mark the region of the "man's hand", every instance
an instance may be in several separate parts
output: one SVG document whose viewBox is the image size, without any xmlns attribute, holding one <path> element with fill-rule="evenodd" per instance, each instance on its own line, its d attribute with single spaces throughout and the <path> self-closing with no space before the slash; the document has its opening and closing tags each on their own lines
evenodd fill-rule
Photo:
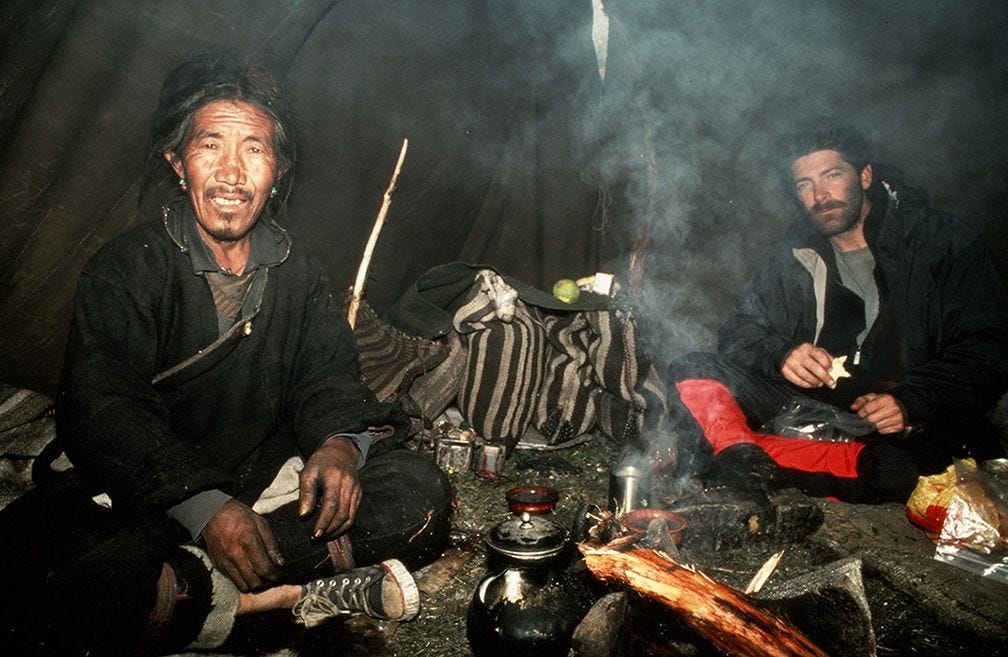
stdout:
<svg viewBox="0 0 1008 657">
<path fill-rule="evenodd" d="M 362 494 L 356 471 L 356 467 L 360 454 L 354 443 L 345 437 L 337 436 L 329 439 L 311 455 L 300 474 L 299 513 L 303 518 L 315 512 L 316 516 L 312 534 L 313 539 L 330 540 L 346 531 L 353 523 Z"/>
<path fill-rule="evenodd" d="M 266 519 L 242 503 L 231 498 L 209 520 L 202 533 L 210 557 L 216 567 L 224 572 L 235 584 L 239 590 L 245 592 L 258 589 L 277 580 L 280 574 L 278 568 L 285 563 Z"/>
<path fill-rule="evenodd" d="M 879 434 L 891 434 L 903 432 L 907 425 L 907 418 L 906 413 L 901 404 L 890 394 L 868 393 L 859 397 L 852 403 L 851 408 L 863 419 L 874 424 Z"/>
<path fill-rule="evenodd" d="M 829 373 L 832 365 L 832 356 L 825 350 L 807 342 L 799 345 L 788 352 L 781 365 L 781 373 L 787 381 L 801 388 L 817 388 L 825 385 L 831 388 L 835 387 L 836 383 Z"/>
</svg>

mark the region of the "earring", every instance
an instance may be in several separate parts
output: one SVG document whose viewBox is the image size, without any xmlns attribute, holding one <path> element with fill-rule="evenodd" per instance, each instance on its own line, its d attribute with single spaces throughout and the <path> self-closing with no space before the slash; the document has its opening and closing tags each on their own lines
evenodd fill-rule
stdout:
<svg viewBox="0 0 1008 657">
<path fill-rule="evenodd" d="M 187 192 L 188 190 L 188 186 L 186 181 L 184 178 L 180 178 L 178 183 L 180 188 L 182 192 Z"/>
<path fill-rule="evenodd" d="M 278 192 L 277 187 L 273 186 L 270 193 L 270 198 L 275 198 Z"/>
</svg>

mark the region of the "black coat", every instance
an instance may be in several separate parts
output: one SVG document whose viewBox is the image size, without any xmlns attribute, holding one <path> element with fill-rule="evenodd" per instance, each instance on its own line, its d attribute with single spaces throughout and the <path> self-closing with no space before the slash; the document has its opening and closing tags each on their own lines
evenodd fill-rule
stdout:
<svg viewBox="0 0 1008 657">
<path fill-rule="evenodd" d="M 271 221 L 262 219 L 286 256 L 258 272 L 249 294 L 259 302 L 247 303 L 234 327 L 219 338 L 216 309 L 206 279 L 194 273 L 181 228 L 188 216 L 178 204 L 165 210 L 163 221 L 140 225 L 109 242 L 87 263 L 79 282 L 57 404 L 57 428 L 60 441 L 80 473 L 94 490 L 108 492 L 116 509 L 164 510 L 201 491 L 218 488 L 251 505 L 289 456 L 307 457 L 328 437 L 339 432 L 361 432 L 372 426 L 393 424 L 396 435 L 372 447 L 372 455 L 404 441 L 409 420 L 397 407 L 378 403 L 359 381 L 356 348 L 340 303 L 332 296 L 323 267 Z"/>
<path fill-rule="evenodd" d="M 937 414 L 950 418 L 986 413 L 1008 387 L 1008 297 L 984 243 L 975 230 L 952 215 L 931 209 L 923 200 L 912 198 L 906 192 L 888 187 L 888 197 L 877 201 L 865 223 L 865 236 L 876 262 L 875 275 L 880 297 L 880 313 L 862 348 L 861 360 L 866 371 L 877 366 L 870 376 L 854 367 L 852 380 L 838 382 L 838 390 L 847 387 L 847 397 L 879 385 L 903 403 L 911 422 L 926 420 Z M 719 351 L 740 365 L 772 379 L 783 380 L 779 367 L 789 350 L 805 341 L 815 343 L 830 326 L 829 312 L 842 304 L 829 302 L 830 290 L 836 290 L 836 266 L 830 243 L 804 219 L 789 231 L 719 332 Z M 825 267 L 826 294 L 824 327 L 817 322 L 817 299 L 812 272 L 816 266 Z M 851 352 L 834 346 L 834 356 Z"/>
</svg>

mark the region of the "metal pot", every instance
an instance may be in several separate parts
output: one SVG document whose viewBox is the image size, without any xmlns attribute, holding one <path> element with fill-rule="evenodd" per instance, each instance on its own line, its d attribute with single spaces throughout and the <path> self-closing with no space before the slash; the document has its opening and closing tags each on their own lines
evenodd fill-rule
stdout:
<svg viewBox="0 0 1008 657">
<path fill-rule="evenodd" d="M 546 518 L 525 512 L 499 523 L 487 535 L 488 572 L 478 585 L 469 606 L 467 617 L 467 637 L 475 657 L 509 657 L 516 654 L 526 657 L 567 657 L 574 629 L 591 605 L 591 593 L 579 575 L 570 568 L 572 553 L 567 530 Z"/>
</svg>

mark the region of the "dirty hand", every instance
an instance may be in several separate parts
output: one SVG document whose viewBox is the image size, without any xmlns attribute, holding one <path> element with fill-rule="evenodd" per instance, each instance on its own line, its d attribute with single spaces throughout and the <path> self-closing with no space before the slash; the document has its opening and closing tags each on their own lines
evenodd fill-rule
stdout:
<svg viewBox="0 0 1008 657">
<path fill-rule="evenodd" d="M 879 434 L 891 434 L 903 432 L 907 425 L 906 413 L 901 404 L 890 394 L 868 393 L 854 400 L 850 408 L 863 419 L 874 424 Z"/>
<path fill-rule="evenodd" d="M 825 350 L 807 342 L 794 347 L 784 358 L 780 370 L 785 379 L 795 385 L 802 388 L 817 388 L 825 385 L 831 388 L 835 387 L 836 383 L 829 373 L 832 365 L 832 356 Z"/>
<path fill-rule="evenodd" d="M 277 580 L 280 574 L 278 568 L 285 563 L 266 519 L 241 502 L 231 498 L 209 520 L 202 534 L 209 555 L 215 566 L 226 574 L 235 584 L 239 590 L 245 592 L 261 588 Z"/>
<path fill-rule="evenodd" d="M 360 453 L 352 441 L 345 437 L 335 436 L 323 443 L 308 460 L 300 474 L 299 513 L 303 519 L 314 512 L 316 516 L 311 537 L 317 540 L 330 540 L 346 531 L 353 523 L 362 494 L 356 471 Z"/>
</svg>

